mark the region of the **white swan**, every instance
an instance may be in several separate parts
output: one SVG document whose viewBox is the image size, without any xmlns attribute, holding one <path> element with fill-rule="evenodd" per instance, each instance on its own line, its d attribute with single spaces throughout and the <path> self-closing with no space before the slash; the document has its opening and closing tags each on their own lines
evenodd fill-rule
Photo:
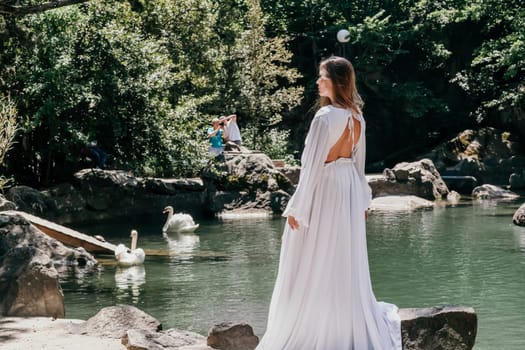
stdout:
<svg viewBox="0 0 525 350">
<path fill-rule="evenodd" d="M 119 244 L 115 249 L 115 256 L 117 260 L 117 264 L 120 266 L 129 266 L 140 265 L 144 262 L 145 258 L 145 251 L 141 248 L 137 248 L 138 234 L 137 230 L 132 230 L 130 235 L 132 239 L 131 246 L 131 251 L 123 244 Z"/>
<path fill-rule="evenodd" d="M 168 206 L 164 208 L 163 213 L 168 213 L 167 219 L 162 230 L 164 234 L 169 232 L 174 233 L 191 233 L 195 231 L 199 226 L 199 224 L 196 224 L 190 214 L 178 213 L 174 214 L 173 206 Z"/>
</svg>

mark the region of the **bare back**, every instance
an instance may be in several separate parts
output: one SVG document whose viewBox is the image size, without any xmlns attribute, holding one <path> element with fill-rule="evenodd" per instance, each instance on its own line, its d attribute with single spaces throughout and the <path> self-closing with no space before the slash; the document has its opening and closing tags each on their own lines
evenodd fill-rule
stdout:
<svg viewBox="0 0 525 350">
<path fill-rule="evenodd" d="M 352 116 L 350 116 L 347 125 L 344 129 L 341 135 L 334 145 L 330 149 L 327 157 L 324 163 L 329 163 L 334 161 L 340 158 L 352 158 L 353 153 L 355 148 L 359 141 L 361 133 L 361 125 L 360 121 Z"/>
</svg>

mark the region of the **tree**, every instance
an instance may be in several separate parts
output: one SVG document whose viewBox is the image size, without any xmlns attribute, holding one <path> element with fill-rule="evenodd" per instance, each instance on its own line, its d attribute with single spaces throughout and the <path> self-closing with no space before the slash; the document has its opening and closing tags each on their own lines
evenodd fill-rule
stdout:
<svg viewBox="0 0 525 350">
<path fill-rule="evenodd" d="M 34 3 L 27 4 L 19 3 L 18 1 L 6 0 L 0 0 L 0 14 L 15 15 L 24 15 L 38 13 L 66 6 L 82 3 L 89 1 L 90 0 L 57 0 L 45 1 L 34 4 Z"/>
<path fill-rule="evenodd" d="M 287 38 L 283 36 L 268 38 L 265 33 L 265 26 L 266 18 L 262 11 L 258 0 L 247 0 L 248 9 L 246 16 L 247 29 L 242 33 L 236 41 L 233 52 L 235 68 L 235 73 L 231 85 L 235 85 L 232 90 L 236 95 L 227 97 L 231 99 L 233 108 L 246 119 L 246 123 L 252 126 L 253 134 L 247 136 L 251 138 L 251 145 L 260 149 L 265 142 L 262 136 L 265 132 L 279 124 L 282 120 L 283 114 L 288 113 L 291 109 L 300 104 L 303 88 L 294 84 L 300 76 L 297 70 L 289 67 L 292 55 L 286 48 Z"/>
</svg>

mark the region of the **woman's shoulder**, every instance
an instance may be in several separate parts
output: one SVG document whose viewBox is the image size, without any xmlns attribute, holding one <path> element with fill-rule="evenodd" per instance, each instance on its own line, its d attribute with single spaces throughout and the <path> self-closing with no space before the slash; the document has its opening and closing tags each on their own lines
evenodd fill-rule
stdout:
<svg viewBox="0 0 525 350">
<path fill-rule="evenodd" d="M 315 118 L 322 119 L 324 120 L 330 117 L 330 116 L 337 115 L 347 114 L 349 112 L 344 109 L 337 108 L 331 105 L 327 105 L 320 108 L 316 113 Z"/>
</svg>

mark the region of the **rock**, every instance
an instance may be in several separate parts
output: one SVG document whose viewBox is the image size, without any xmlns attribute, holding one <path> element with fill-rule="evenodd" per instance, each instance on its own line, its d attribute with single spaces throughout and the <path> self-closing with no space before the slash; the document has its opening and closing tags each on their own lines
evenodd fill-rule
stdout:
<svg viewBox="0 0 525 350">
<path fill-rule="evenodd" d="M 59 283 L 59 274 L 66 274 L 97 270 L 97 260 L 83 249 L 75 249 L 69 248 L 38 230 L 25 219 L 16 213 L 7 211 L 0 214 L 0 313 L 7 315 L 64 317 L 65 313 L 62 290 Z"/>
<path fill-rule="evenodd" d="M 505 199 L 510 200 L 518 198 L 520 196 L 513 192 L 494 185 L 485 184 L 477 187 L 472 191 L 472 197 L 476 199 L 490 199 L 488 200 L 497 199 Z"/>
<path fill-rule="evenodd" d="M 299 181 L 300 172 L 301 168 L 300 166 L 285 166 L 285 167 L 278 169 L 283 174 L 288 178 L 293 185 L 297 185 Z"/>
<path fill-rule="evenodd" d="M 144 181 L 145 189 L 153 193 L 167 195 L 174 195 L 182 191 L 201 192 L 204 190 L 204 184 L 200 178 L 176 179 L 147 178 L 146 178 Z"/>
<path fill-rule="evenodd" d="M 487 183 L 507 184 L 511 173 L 520 173 L 525 166 L 525 159 L 520 141 L 515 134 L 488 127 L 477 130 L 465 130 L 450 140 L 441 144 L 430 152 L 421 156 L 421 158 L 430 158 L 442 176 L 474 176 L 480 184 Z"/>
<path fill-rule="evenodd" d="M 130 329 L 122 339 L 122 343 L 128 350 L 177 350 L 190 347 L 194 349 L 212 349 L 206 346 L 206 339 L 204 336 L 188 331 L 183 331 L 175 329 L 170 329 L 166 331 L 155 332 L 139 329 Z"/>
<path fill-rule="evenodd" d="M 57 208 L 72 206 L 74 210 L 61 210 L 56 221 L 61 223 L 112 220 L 140 216 L 161 215 L 162 209 L 168 205 L 174 207 L 175 211 L 182 211 L 190 213 L 195 217 L 200 216 L 205 197 L 204 187 L 201 179 L 170 179 L 144 178 L 136 177 L 128 172 L 117 170 L 85 169 L 75 173 L 75 180 L 69 193 L 69 197 L 60 195 L 60 191 L 54 190 L 48 192 L 56 201 Z M 158 221 L 162 222 L 160 216 Z"/>
<path fill-rule="evenodd" d="M 59 282 L 58 275 L 50 258 L 35 246 L 20 246 L 9 249 L 1 258 L 0 275 L 0 314 L 7 316 L 48 316 L 56 318 L 63 318 L 65 314 L 63 294 Z"/>
<path fill-rule="evenodd" d="M 61 222 L 69 222 L 74 221 L 75 217 L 81 216 L 86 207 L 86 201 L 79 191 L 70 183 L 63 183 L 50 188 L 41 192 L 46 198 L 52 199 L 55 212 L 51 215 L 43 213 L 44 217 L 55 219 L 59 217 Z"/>
<path fill-rule="evenodd" d="M 454 191 L 452 191 L 447 195 L 447 199 L 450 203 L 455 204 L 459 203 L 460 199 L 461 201 L 461 196 L 458 192 Z"/>
<path fill-rule="evenodd" d="M 5 212 L 0 212 L 0 257 L 11 249 L 21 246 L 31 246 L 37 248 L 50 258 L 56 268 L 62 273 L 70 273 L 94 271 L 98 268 L 98 263 L 94 257 L 82 248 L 70 248 L 45 234 L 29 223 L 26 219 L 14 212 L 7 211 Z"/>
<path fill-rule="evenodd" d="M 398 164 L 392 169 L 385 169 L 382 177 L 377 177 L 369 178 L 369 183 L 372 189 L 373 197 L 377 197 L 393 195 L 412 195 L 430 200 L 441 199 L 448 193 L 448 189 L 445 183 L 431 161 L 426 158 L 417 162 L 409 163 L 404 162 Z"/>
<path fill-rule="evenodd" d="M 18 210 L 27 212 L 34 215 L 48 218 L 52 218 L 56 216 L 57 209 L 53 200 L 47 195 L 37 190 L 27 186 L 14 186 L 7 191 L 7 199 L 15 203 L 18 209 Z"/>
<path fill-rule="evenodd" d="M 138 308 L 128 305 L 118 305 L 103 308 L 95 315 L 87 320 L 80 328 L 81 333 L 106 338 L 120 339 L 124 338 L 129 330 L 133 329 L 137 329 L 150 332 L 159 332 L 162 328 L 161 323 L 156 319 Z"/>
<path fill-rule="evenodd" d="M 250 350 L 255 348 L 259 342 L 259 338 L 254 335 L 252 327 L 250 325 L 243 323 L 239 324 L 227 323 L 223 323 L 216 325 L 209 331 L 207 339 L 207 345 L 212 347 L 212 348 L 224 350 Z"/>
<path fill-rule="evenodd" d="M 473 308 L 469 307 L 458 307 L 448 306 L 446 307 L 438 307 L 418 309 L 400 309 L 399 314 L 401 318 L 401 322 L 403 345 L 403 350 L 427 350 L 431 349 L 454 350 L 469 350 L 473 348 L 477 331 L 477 317 Z"/>
<path fill-rule="evenodd" d="M 206 201 L 205 206 L 211 215 L 220 215 L 221 212 L 234 210 L 241 211 L 265 210 L 271 213 L 275 212 L 279 213 L 286 205 L 294 186 L 283 173 L 274 168 L 273 163 L 269 157 L 261 153 L 225 153 L 223 156 L 210 160 L 201 174 L 206 192 Z"/>
<path fill-rule="evenodd" d="M 386 196 L 373 198 L 369 208 L 370 212 L 379 211 L 411 211 L 419 209 L 432 208 L 434 207 L 434 203 L 425 199 L 415 196 L 409 195 L 407 196 Z"/>
<path fill-rule="evenodd" d="M 16 210 L 16 204 L 8 200 L 2 195 L 0 193 L 0 211 L 12 210 Z"/>
<path fill-rule="evenodd" d="M 525 189 L 525 170 L 520 171 L 522 172 L 512 173 L 509 178 L 510 189 L 514 190 L 519 189 Z"/>
<path fill-rule="evenodd" d="M 513 223 L 519 226 L 525 226 L 525 203 L 524 203 L 517 209 L 513 216 Z"/>
</svg>

